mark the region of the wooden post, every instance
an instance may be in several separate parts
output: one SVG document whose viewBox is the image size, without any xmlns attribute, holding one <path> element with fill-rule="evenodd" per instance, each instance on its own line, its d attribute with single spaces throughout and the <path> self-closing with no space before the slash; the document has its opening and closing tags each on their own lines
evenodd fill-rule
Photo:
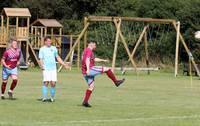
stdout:
<svg viewBox="0 0 200 126">
<path fill-rule="evenodd" d="M 47 35 L 47 27 L 45 27 L 45 33 L 44 34 L 46 38 Z"/>
<path fill-rule="evenodd" d="M 37 31 L 38 33 L 38 28 L 36 26 L 35 31 L 35 40 L 36 44 L 35 42 L 36 48 L 39 48 L 40 43 L 39 42 L 38 35 Z"/>
<path fill-rule="evenodd" d="M 18 39 L 19 33 L 19 27 L 18 29 L 19 25 L 19 17 L 16 17 L 16 36 Z"/>
<path fill-rule="evenodd" d="M 62 42 L 62 28 L 60 28 L 59 31 L 59 40 L 58 38 L 60 48 L 59 49 L 59 54 L 61 54 Z"/>
<path fill-rule="evenodd" d="M 53 36 L 54 32 L 53 28 L 51 28 L 51 39 L 53 39 Z"/>
<path fill-rule="evenodd" d="M 77 57 L 77 67 L 78 71 L 80 68 L 80 40 L 78 43 L 77 49 L 78 47 L 77 54 L 78 54 Z"/>
<path fill-rule="evenodd" d="M 177 25 L 174 21 L 174 25 L 177 26 L 177 30 L 176 41 L 176 46 L 175 59 L 175 77 L 177 77 L 178 73 L 178 62 L 179 48 L 179 44 L 180 36 L 179 38 L 180 34 L 180 23 L 178 20 Z"/>
<path fill-rule="evenodd" d="M 83 36 L 87 29 L 89 25 L 89 21 L 85 26 L 84 28 L 76 40 L 73 46 L 72 47 L 72 48 L 68 54 L 67 55 L 64 61 L 65 62 L 68 60 L 72 52 L 75 48 L 78 43 Z M 58 72 L 60 72 L 63 66 L 61 65 L 59 69 L 58 68 Z"/>
<path fill-rule="evenodd" d="M 43 45 L 42 42 L 43 44 L 43 29 L 42 27 L 40 33 L 41 31 L 40 35 L 41 33 L 40 43 L 40 47 L 44 46 Z"/>
<path fill-rule="evenodd" d="M 145 26 L 141 34 L 140 35 L 140 36 L 137 42 L 136 43 L 136 44 L 131 54 L 131 58 L 133 58 L 134 55 L 140 43 L 141 43 L 142 39 L 143 38 L 148 27 L 149 26 Z M 130 57 L 129 60 L 127 61 L 130 61 Z"/>
<path fill-rule="evenodd" d="M 147 68 L 149 68 L 149 57 L 148 48 L 147 35 L 147 31 L 145 31 L 144 36 L 144 44 L 145 52 L 145 56 Z M 148 76 L 150 74 L 150 70 L 148 70 Z"/>
<path fill-rule="evenodd" d="M 1 17 L 1 43 L 2 43 L 6 42 L 4 40 L 4 18 L 2 14 Z"/>
<path fill-rule="evenodd" d="M 7 21 L 6 32 L 7 39 L 9 39 L 9 17 L 7 17 Z"/>
<path fill-rule="evenodd" d="M 70 36 L 70 51 L 72 48 L 73 40 L 73 36 L 71 34 Z M 72 66 L 73 58 L 73 52 L 74 52 L 73 50 L 70 56 L 70 63 Z M 71 71 L 71 66 L 70 69 Z"/>
<path fill-rule="evenodd" d="M 30 46 L 30 51 L 32 52 L 34 60 L 35 59 L 36 60 L 35 65 L 39 65 L 39 61 L 36 55 L 34 50 L 28 40 L 27 43 L 28 49 Z"/>
<path fill-rule="evenodd" d="M 31 36 L 33 36 L 33 26 L 31 26 Z"/>
<path fill-rule="evenodd" d="M 86 48 L 87 44 L 87 29 L 84 35 L 84 48 Z M 86 16 L 84 19 L 84 26 L 87 24 L 88 20 L 88 18 Z"/>
<path fill-rule="evenodd" d="M 115 67 L 116 58 L 117 54 L 117 50 L 119 38 L 119 34 L 121 25 L 121 20 L 120 17 L 117 21 L 117 19 L 114 19 L 114 23 L 116 24 L 116 35 L 114 49 L 112 63 L 112 70 L 114 73 Z"/>
<path fill-rule="evenodd" d="M 26 42 L 26 62 L 25 60 L 26 64 L 28 64 L 29 53 L 29 49 L 28 40 Z"/>
<path fill-rule="evenodd" d="M 185 41 L 182 35 L 181 34 L 180 32 L 179 36 L 182 43 L 191 61 L 199 77 L 200 77 L 200 72 L 197 66 L 195 60 L 194 62 L 194 58 L 192 54 L 187 46 Z M 173 22 L 173 24 L 174 26 L 176 31 L 178 31 L 178 29 L 176 25 L 175 26 Z"/>
<path fill-rule="evenodd" d="M 119 28 L 119 34 L 125 49 L 130 59 L 132 64 L 136 71 L 137 73 L 137 67 L 135 63 L 135 62 L 131 56 L 131 54 L 128 47 L 126 43 L 126 41 L 123 35 L 122 34 L 121 30 Z M 116 27 L 117 25 L 116 21 L 115 23 L 114 21 L 115 25 Z"/>
<path fill-rule="evenodd" d="M 30 17 L 28 17 L 27 20 L 27 34 L 26 32 L 27 38 L 29 36 L 29 32 L 30 22 Z"/>
</svg>

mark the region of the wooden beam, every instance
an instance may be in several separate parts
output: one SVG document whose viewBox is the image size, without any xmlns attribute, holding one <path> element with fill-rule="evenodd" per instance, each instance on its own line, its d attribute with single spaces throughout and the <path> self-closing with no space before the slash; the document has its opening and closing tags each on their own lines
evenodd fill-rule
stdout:
<svg viewBox="0 0 200 126">
<path fill-rule="evenodd" d="M 131 54 L 131 57 L 132 59 L 138 47 L 142 40 L 142 38 L 143 38 L 146 31 L 148 27 L 149 26 L 145 26 L 141 34 L 140 35 L 140 36 L 137 42 L 136 43 L 136 44 Z M 127 61 L 130 61 L 130 57 L 129 60 Z"/>
<path fill-rule="evenodd" d="M 34 65 L 39 65 L 39 61 L 32 46 L 29 41 L 27 41 L 27 45 L 30 49 L 30 50 L 32 53 L 34 57 L 32 57 L 36 60 L 37 64 Z"/>
<path fill-rule="evenodd" d="M 180 36 L 179 38 L 180 34 L 180 22 L 175 23 L 174 21 L 173 24 L 175 26 L 177 26 L 177 30 L 176 41 L 176 45 L 175 58 L 175 77 L 177 77 L 178 73 L 178 58 L 179 52 L 179 48 Z"/>
<path fill-rule="evenodd" d="M 174 19 L 160 19 L 146 18 L 132 17 L 122 17 L 121 16 L 122 20 L 127 21 L 134 21 L 139 22 L 154 23 L 169 24 L 175 21 Z"/>
<path fill-rule="evenodd" d="M 112 69 L 113 73 L 115 69 L 116 55 L 117 57 L 117 50 L 119 38 L 119 34 L 121 25 L 121 19 L 117 20 L 116 18 L 114 21 L 114 22 L 116 25 L 116 31 L 115 42 L 113 54 L 112 65 Z"/>
<path fill-rule="evenodd" d="M 148 46 L 147 33 L 147 29 L 144 34 L 144 43 L 145 53 L 145 57 L 147 68 L 149 68 L 149 59 Z M 147 71 L 149 76 L 150 73 L 150 70 Z"/>
<path fill-rule="evenodd" d="M 136 71 L 137 73 L 137 67 L 135 63 L 135 62 L 131 56 L 131 54 L 128 47 L 126 43 L 126 41 L 123 35 L 122 34 L 121 30 L 119 28 L 119 34 L 125 49 L 130 59 L 132 64 Z M 115 26 L 117 26 L 117 23 L 114 22 Z"/>
<path fill-rule="evenodd" d="M 88 20 L 91 21 L 114 21 L 112 20 L 121 18 L 122 21 L 132 21 L 141 22 L 152 23 L 156 23 L 169 24 L 175 21 L 174 19 L 159 19 L 147 18 L 131 17 L 118 17 L 112 16 L 114 17 L 110 16 L 88 16 Z"/>
<path fill-rule="evenodd" d="M 69 59 L 72 52 L 75 48 L 78 43 L 81 39 L 86 31 L 89 25 L 89 21 L 85 26 L 84 28 L 77 39 L 76 40 L 73 46 L 72 47 L 72 48 L 67 55 L 64 61 L 65 62 Z M 63 67 L 62 64 L 58 70 L 59 73 Z"/>
<path fill-rule="evenodd" d="M 179 36 L 182 43 L 191 61 L 199 77 L 200 77 L 200 72 L 198 67 L 197 66 L 195 60 L 194 62 L 194 58 L 191 52 L 187 46 L 185 41 L 181 33 L 180 32 Z M 173 22 L 173 24 L 174 26 L 176 31 L 178 31 L 178 29 L 176 25 L 175 26 Z"/>
<path fill-rule="evenodd" d="M 87 30 L 84 35 L 84 48 L 86 48 L 87 44 Z M 84 26 L 87 24 L 88 20 L 88 18 L 86 16 L 84 19 Z"/>
</svg>

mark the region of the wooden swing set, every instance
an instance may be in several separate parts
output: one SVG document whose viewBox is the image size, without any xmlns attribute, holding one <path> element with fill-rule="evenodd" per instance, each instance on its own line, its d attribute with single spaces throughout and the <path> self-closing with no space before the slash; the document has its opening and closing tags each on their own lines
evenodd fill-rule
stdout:
<svg viewBox="0 0 200 126">
<path fill-rule="evenodd" d="M 120 17 L 102 16 L 89 16 L 84 18 L 84 27 L 83 29 L 76 40 L 73 46 L 66 57 L 64 61 L 67 62 L 65 61 L 69 60 L 70 56 L 71 55 L 73 50 L 78 46 L 79 49 L 80 47 L 80 41 L 83 37 L 84 47 L 85 49 L 87 45 L 87 38 L 88 28 L 91 22 L 113 22 L 116 29 L 115 40 L 113 56 L 112 61 L 112 69 L 114 72 L 116 59 L 117 54 L 117 50 L 119 42 L 123 42 L 122 43 L 128 55 L 130 61 L 132 65 L 135 69 L 137 71 L 138 69 L 133 57 L 138 47 L 142 41 L 143 39 L 144 41 L 145 55 L 146 64 L 148 68 L 149 66 L 148 45 L 147 32 L 150 23 L 165 24 L 172 25 L 174 28 L 176 32 L 176 41 L 175 60 L 175 74 L 174 72 L 175 78 L 178 74 L 178 69 L 179 51 L 180 41 L 183 45 L 183 46 L 187 53 L 191 62 L 195 69 L 199 77 L 200 77 L 200 73 L 198 68 L 196 64 L 192 54 L 187 45 L 181 33 L 180 32 L 180 22 L 172 19 L 159 19 L 145 18 L 125 17 Z M 143 29 L 138 39 L 132 52 L 129 49 L 125 38 L 121 30 L 121 27 L 122 21 L 137 22 L 142 22 L 146 24 Z M 63 67 L 62 65 L 61 65 L 58 71 L 61 71 Z M 118 40 L 120 39 L 121 41 Z"/>
</svg>

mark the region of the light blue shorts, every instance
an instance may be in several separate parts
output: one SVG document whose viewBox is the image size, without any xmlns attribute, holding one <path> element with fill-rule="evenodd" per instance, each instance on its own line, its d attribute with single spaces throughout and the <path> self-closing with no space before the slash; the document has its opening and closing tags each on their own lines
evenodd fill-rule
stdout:
<svg viewBox="0 0 200 126">
<path fill-rule="evenodd" d="M 94 81 L 95 76 L 99 75 L 103 73 L 103 67 L 101 66 L 95 66 L 91 68 L 89 74 L 90 75 L 84 75 L 84 77 L 88 85 L 91 85 Z"/>
<path fill-rule="evenodd" d="M 17 67 L 13 68 L 14 69 L 9 69 L 5 67 L 3 67 L 2 74 L 2 78 L 3 80 L 7 80 L 9 76 L 14 75 L 18 76 L 16 75 L 18 74 Z"/>
</svg>

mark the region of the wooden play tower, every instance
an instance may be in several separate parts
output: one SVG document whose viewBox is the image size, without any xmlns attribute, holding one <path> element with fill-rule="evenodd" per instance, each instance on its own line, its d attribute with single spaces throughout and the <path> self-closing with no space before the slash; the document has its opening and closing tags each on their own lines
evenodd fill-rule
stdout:
<svg viewBox="0 0 200 126">
<path fill-rule="evenodd" d="M 22 56 L 23 54 L 24 59 L 23 59 L 25 63 L 29 63 L 28 62 L 29 55 L 31 55 L 35 58 L 33 60 L 35 64 L 38 64 L 38 60 L 37 59 L 34 51 L 29 42 L 29 29 L 30 19 L 31 15 L 28 8 L 4 8 L 2 12 L 1 18 L 1 22 L 0 39 L 0 46 L 2 49 L 6 49 L 8 46 L 8 42 L 10 38 L 16 38 L 22 51 Z"/>
<path fill-rule="evenodd" d="M 49 37 L 51 38 L 53 45 L 57 47 L 59 51 L 60 54 L 61 52 L 61 44 L 62 32 L 63 26 L 55 19 L 38 19 L 32 23 L 31 26 L 31 35 L 30 35 L 32 39 L 31 38 L 31 43 L 32 47 L 36 50 L 39 50 L 40 47 L 44 45 L 44 37 L 48 36 Z"/>
</svg>

